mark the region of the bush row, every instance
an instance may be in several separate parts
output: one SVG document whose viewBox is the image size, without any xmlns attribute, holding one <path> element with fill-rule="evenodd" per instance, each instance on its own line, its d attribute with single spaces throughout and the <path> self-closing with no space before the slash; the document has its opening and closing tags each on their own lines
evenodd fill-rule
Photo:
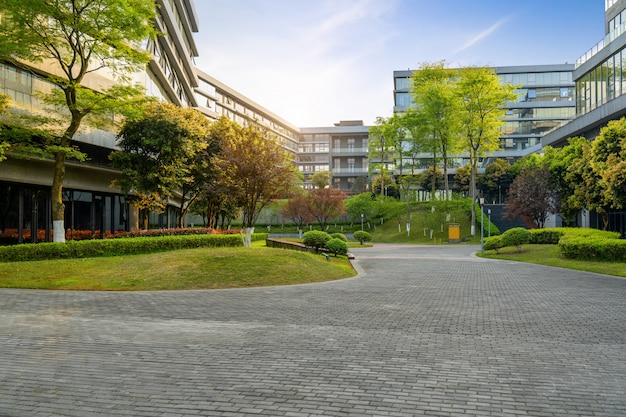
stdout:
<svg viewBox="0 0 626 417">
<path fill-rule="evenodd" d="M 144 237 L 167 236 L 179 235 L 202 234 L 240 234 L 240 229 L 233 229 L 223 230 L 211 228 L 163 228 L 159 229 L 140 230 L 130 232 L 122 231 L 117 231 L 113 233 L 105 231 L 104 239 L 130 237 Z M 102 237 L 99 231 L 94 233 L 92 230 L 84 230 L 68 229 L 65 234 L 66 241 L 75 240 L 80 240 L 101 239 Z M 7 228 L 0 233 L 0 245 L 18 244 L 18 229 L 14 228 Z M 21 234 L 25 243 L 32 242 L 30 228 L 25 228 Z M 39 229 L 37 232 L 37 240 L 40 242 L 46 242 L 46 229 Z"/>
<path fill-rule="evenodd" d="M 0 247 L 0 261 L 7 262 L 58 259 L 97 257 L 142 254 L 163 251 L 204 247 L 235 247 L 243 245 L 241 237 L 237 235 L 223 235 L 205 234 L 203 235 L 167 236 L 96 240 L 70 241 L 63 243 L 57 243 L 51 242 Z M 267 238 L 267 233 L 253 234 L 253 240 L 263 240 Z"/>
<path fill-rule="evenodd" d="M 565 258 L 583 260 L 601 261 L 622 262 L 626 262 L 626 240 L 616 238 L 588 237 L 574 237 L 566 236 L 559 241 L 559 248 L 561 253 Z"/>
<path fill-rule="evenodd" d="M 626 261 L 626 240 L 620 240 L 619 232 L 609 232 L 596 229 L 584 228 L 555 228 L 527 230 L 523 228 L 514 228 L 506 231 L 503 235 L 487 238 L 484 243 L 485 250 L 495 250 L 497 254 L 501 248 L 515 245 L 520 252 L 523 244 L 558 244 L 562 255 L 567 258 L 585 260 L 598 260 L 618 262 Z"/>
</svg>

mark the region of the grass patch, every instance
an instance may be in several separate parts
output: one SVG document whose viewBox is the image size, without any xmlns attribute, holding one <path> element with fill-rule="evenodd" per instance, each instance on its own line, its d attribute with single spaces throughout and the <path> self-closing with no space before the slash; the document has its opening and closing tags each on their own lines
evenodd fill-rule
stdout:
<svg viewBox="0 0 626 417">
<path fill-rule="evenodd" d="M 329 263 L 322 255 L 263 247 L 258 244 L 250 248 L 205 248 L 178 250 L 151 254 L 110 257 L 0 263 L 0 288 L 13 288 L 75 290 L 141 291 L 234 288 L 285 285 L 321 282 L 351 277 L 357 275 L 346 257 L 332 257 Z"/>
<path fill-rule="evenodd" d="M 622 277 L 626 277 L 626 263 L 621 262 L 586 261 L 562 258 L 560 252 L 558 245 L 532 244 L 527 245 L 523 245 L 522 252 L 518 253 L 515 247 L 508 247 L 500 249 L 500 253 L 496 255 L 495 251 L 485 251 L 484 255 L 478 252 L 478 256 L 494 259 L 510 260 L 557 267 L 616 276 Z"/>
</svg>

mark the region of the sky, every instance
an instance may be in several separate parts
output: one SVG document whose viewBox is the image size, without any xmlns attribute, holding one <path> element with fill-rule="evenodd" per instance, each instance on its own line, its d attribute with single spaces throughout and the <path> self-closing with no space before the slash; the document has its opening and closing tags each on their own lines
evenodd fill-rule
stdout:
<svg viewBox="0 0 626 417">
<path fill-rule="evenodd" d="M 445 60 L 449 67 L 529 65 L 573 63 L 604 37 L 604 0 L 599 0 L 417 0 L 194 0 L 200 31 L 194 35 L 199 52 L 195 64 L 202 70 L 297 127 L 315 127 L 330 126 L 341 120 L 363 120 L 366 125 L 373 125 L 377 117 L 390 117 L 393 110 L 393 70 L 418 69 L 421 64 Z"/>
</svg>

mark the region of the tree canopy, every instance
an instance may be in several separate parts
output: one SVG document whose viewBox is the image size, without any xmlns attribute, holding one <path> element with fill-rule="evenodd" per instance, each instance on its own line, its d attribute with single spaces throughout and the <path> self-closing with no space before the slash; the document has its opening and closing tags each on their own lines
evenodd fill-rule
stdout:
<svg viewBox="0 0 626 417">
<path fill-rule="evenodd" d="M 0 0 L 0 12 L 6 20 L 0 27 L 0 59 L 16 67 L 30 72 L 33 65 L 45 62 L 47 72 L 37 71 L 38 76 L 57 87 L 43 97 L 43 102 L 59 109 L 59 116 L 49 124 L 51 142 L 46 144 L 49 151 L 53 153 L 55 162 L 52 178 L 52 215 L 55 241 L 65 241 L 64 210 L 62 191 L 65 174 L 65 160 L 68 155 L 76 155 L 70 143 L 86 118 L 99 125 L 110 119 L 111 114 L 122 110 L 122 105 L 137 96 L 138 91 L 127 83 L 125 76 L 139 69 L 149 61 L 150 55 L 136 46 L 157 34 L 152 25 L 156 15 L 156 6 L 154 0 L 61 0 L 52 2 L 37 0 Z M 103 69 L 117 78 L 118 84 L 96 86 L 97 91 L 87 88 L 85 82 L 88 75 Z"/>
<path fill-rule="evenodd" d="M 168 197 L 172 197 L 177 190 L 185 189 L 182 205 L 184 209 L 186 194 L 190 189 L 199 190 L 199 180 L 193 176 L 208 168 L 196 156 L 208 146 L 207 138 L 209 122 L 207 118 L 195 109 L 181 108 L 172 104 L 152 102 L 144 106 L 141 118 L 126 122 L 118 135 L 118 145 L 120 150 L 111 154 L 112 165 L 122 170 L 122 176 L 116 183 L 135 205 L 142 210 L 161 210 L 165 207 Z M 195 163 L 201 164 L 199 168 L 194 168 Z"/>
</svg>

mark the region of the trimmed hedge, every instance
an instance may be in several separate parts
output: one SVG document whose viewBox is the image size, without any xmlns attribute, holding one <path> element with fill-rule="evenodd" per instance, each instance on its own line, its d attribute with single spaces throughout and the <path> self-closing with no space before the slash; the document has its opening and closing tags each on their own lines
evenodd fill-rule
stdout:
<svg viewBox="0 0 626 417">
<path fill-rule="evenodd" d="M 79 258 L 142 254 L 173 250 L 206 247 L 234 247 L 243 246 L 242 240 L 239 235 L 221 235 L 205 234 L 199 235 L 126 238 L 97 240 L 70 241 L 63 243 L 57 243 L 51 242 L 0 247 L 0 261 L 5 262 Z M 267 238 L 267 233 L 253 234 L 253 240 L 263 240 Z"/>
<path fill-rule="evenodd" d="M 601 261 L 622 262 L 626 262 L 626 240 L 615 238 L 581 237 L 570 237 L 566 236 L 559 241 L 559 246 L 562 256 L 571 259 Z"/>
</svg>

